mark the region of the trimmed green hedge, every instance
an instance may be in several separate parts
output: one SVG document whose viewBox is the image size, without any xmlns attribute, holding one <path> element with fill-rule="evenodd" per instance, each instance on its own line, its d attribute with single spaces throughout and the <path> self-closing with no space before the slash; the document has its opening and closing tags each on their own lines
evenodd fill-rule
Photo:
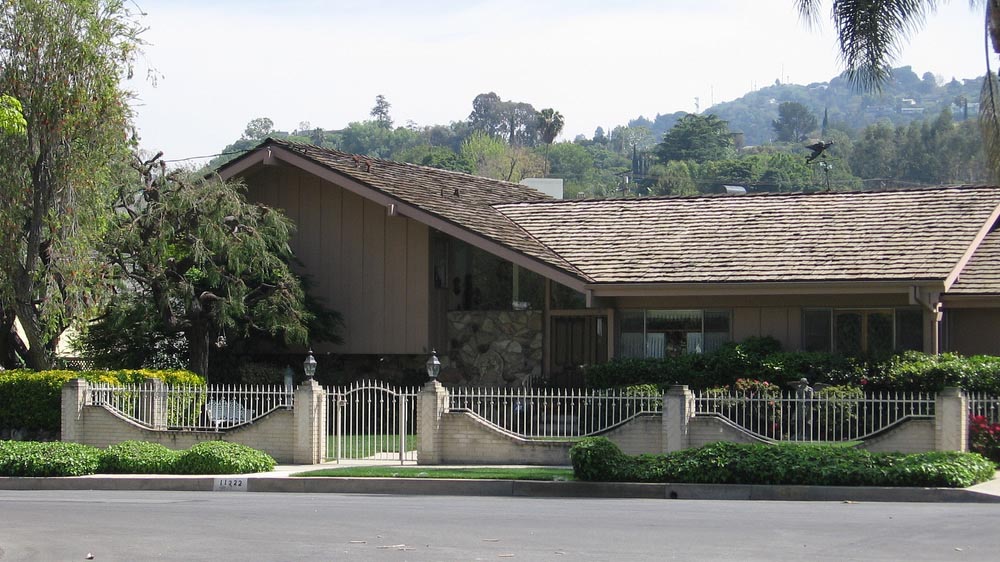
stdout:
<svg viewBox="0 0 1000 562">
<path fill-rule="evenodd" d="M 175 464 L 175 473 L 182 474 L 236 474 L 272 471 L 276 462 L 270 455 L 243 445 L 221 441 L 210 441 L 197 444 L 180 454 Z"/>
<path fill-rule="evenodd" d="M 606 481 L 676 483 L 820 485 L 863 486 L 965 487 L 992 479 L 995 473 L 995 465 L 977 453 L 935 452 L 914 454 L 878 453 L 843 446 L 788 444 L 768 445 L 719 442 L 695 449 L 689 449 L 663 455 L 642 455 L 635 457 L 624 454 L 616 445 L 604 437 L 584 438 L 570 450 L 575 477 L 581 480 Z"/>
<path fill-rule="evenodd" d="M 35 372 L 28 370 L 0 371 L 0 428 L 49 431 L 58 432 L 60 428 L 61 404 L 61 388 L 68 381 L 75 378 L 83 378 L 91 382 L 138 384 L 149 378 L 160 379 L 171 385 L 205 385 L 205 378 L 187 371 L 135 370 L 105 371 L 79 371 L 57 370 Z"/>
<path fill-rule="evenodd" d="M 0 476 L 76 476 L 101 473 L 142 474 L 240 474 L 271 471 L 277 463 L 270 455 L 243 445 L 220 441 L 202 442 L 185 451 L 174 451 L 158 444 L 135 441 L 126 441 L 109 447 L 105 450 L 70 442 L 34 442 L 0 441 Z"/>
<path fill-rule="evenodd" d="M 78 476 L 96 473 L 101 463 L 101 450 L 91 446 L 65 442 L 34 442 L 0 441 L 0 475 L 5 476 L 37 477 L 58 476 Z"/>
<path fill-rule="evenodd" d="M 855 386 L 868 390 L 937 391 L 947 386 L 957 386 L 970 391 L 979 391 L 1000 395 L 1000 357 L 986 356 L 966 357 L 950 353 L 931 355 L 913 351 L 908 351 L 882 362 L 866 362 L 828 353 L 781 351 L 779 341 L 765 336 L 727 345 L 713 353 L 684 355 L 661 359 L 623 358 L 589 366 L 585 369 L 585 381 L 589 388 L 606 388 L 653 384 L 663 389 L 675 384 L 685 384 L 697 390 L 734 385 L 738 379 L 750 379 L 769 382 L 787 390 L 789 384 L 805 377 L 812 383 Z"/>
</svg>

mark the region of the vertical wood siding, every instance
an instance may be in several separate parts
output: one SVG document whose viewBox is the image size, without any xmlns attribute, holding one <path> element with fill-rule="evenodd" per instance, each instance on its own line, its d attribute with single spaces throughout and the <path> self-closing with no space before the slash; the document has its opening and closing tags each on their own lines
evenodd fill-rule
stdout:
<svg viewBox="0 0 1000 562">
<path fill-rule="evenodd" d="M 318 345 L 315 350 L 357 354 L 422 354 L 428 350 L 429 229 L 423 224 L 401 216 L 389 217 L 384 207 L 309 174 L 287 168 L 268 168 L 246 179 L 249 199 L 280 209 L 296 222 L 297 230 L 291 245 L 304 266 L 295 268 L 309 277 L 310 291 L 328 307 L 339 312 L 344 319 L 343 344 L 336 346 Z"/>
</svg>

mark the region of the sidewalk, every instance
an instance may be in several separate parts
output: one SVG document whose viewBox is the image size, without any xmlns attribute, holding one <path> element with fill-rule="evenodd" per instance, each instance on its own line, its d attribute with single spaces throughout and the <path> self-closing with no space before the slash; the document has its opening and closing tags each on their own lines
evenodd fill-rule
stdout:
<svg viewBox="0 0 1000 562">
<path fill-rule="evenodd" d="M 278 465 L 272 472 L 242 475 L 216 476 L 184 475 L 99 475 L 53 478 L 0 477 L 0 490 L 115 490 L 328 493 L 536 497 L 622 498 L 708 500 L 802 501 L 903 502 L 1000 503 L 1000 477 L 966 489 L 759 485 L 667 484 L 527 481 L 376 478 L 295 477 L 291 474 L 319 469 L 374 464 L 358 461 L 352 463 L 307 465 Z"/>
</svg>

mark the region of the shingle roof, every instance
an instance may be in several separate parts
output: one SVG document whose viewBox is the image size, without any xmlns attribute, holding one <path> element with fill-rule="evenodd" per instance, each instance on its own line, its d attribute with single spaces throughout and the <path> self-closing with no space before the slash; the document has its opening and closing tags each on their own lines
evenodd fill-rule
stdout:
<svg viewBox="0 0 1000 562">
<path fill-rule="evenodd" d="M 948 292 L 948 294 L 969 295 L 1000 295 L 1000 230 L 995 226 L 992 231 L 988 233 L 976 250 L 972 257 L 962 270 L 957 281 Z"/>
<path fill-rule="evenodd" d="M 597 283 L 686 283 L 945 280 L 1000 202 L 1000 187 L 956 187 L 878 192 L 839 192 L 710 197 L 557 201 L 503 204 L 495 206 L 508 218 Z"/>
<path fill-rule="evenodd" d="M 257 149 L 269 146 L 281 147 L 391 197 L 412 205 L 472 232 L 579 278 L 584 278 L 578 270 L 516 226 L 493 208 L 494 204 L 503 203 L 552 200 L 548 195 L 527 186 L 444 170 L 356 155 L 314 146 L 273 139 L 268 139 Z"/>
</svg>

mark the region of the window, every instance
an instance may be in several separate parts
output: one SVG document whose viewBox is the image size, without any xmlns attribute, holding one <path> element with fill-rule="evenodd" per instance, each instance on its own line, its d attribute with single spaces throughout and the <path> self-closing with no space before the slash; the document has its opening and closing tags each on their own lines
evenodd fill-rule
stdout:
<svg viewBox="0 0 1000 562">
<path fill-rule="evenodd" d="M 727 310 L 624 310 L 619 313 L 619 357 L 642 357 L 659 358 L 676 356 L 686 353 L 700 353 L 713 351 L 719 348 L 722 344 L 731 340 L 730 326 L 731 313 Z"/>
<path fill-rule="evenodd" d="M 915 349 L 920 350 L 923 346 L 923 322 L 922 311 L 917 308 L 894 309 L 807 309 L 803 311 L 802 344 L 806 351 L 832 352 L 849 356 L 886 357 L 896 351 Z"/>
</svg>

